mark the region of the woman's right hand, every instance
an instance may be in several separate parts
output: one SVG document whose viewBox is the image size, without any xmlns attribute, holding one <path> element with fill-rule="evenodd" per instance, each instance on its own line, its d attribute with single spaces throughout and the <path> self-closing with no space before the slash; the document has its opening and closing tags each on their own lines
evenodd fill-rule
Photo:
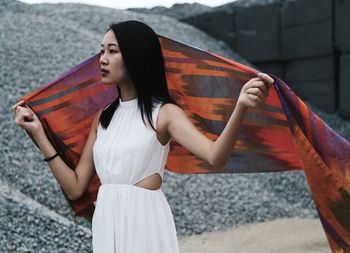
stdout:
<svg viewBox="0 0 350 253">
<path fill-rule="evenodd" d="M 15 116 L 15 123 L 21 127 L 26 130 L 34 136 L 43 132 L 43 127 L 39 119 L 36 115 L 27 105 L 23 106 L 21 106 L 24 102 L 22 99 L 21 101 L 12 106 L 11 109 Z"/>
<path fill-rule="evenodd" d="M 264 73 L 260 73 L 259 72 L 258 77 L 250 79 L 249 81 L 244 84 L 240 92 L 239 98 L 237 103 L 242 105 L 242 106 L 246 108 L 249 107 L 257 107 L 264 103 L 269 94 L 269 89 L 273 86 L 274 82 L 274 79 L 268 75 Z"/>
</svg>

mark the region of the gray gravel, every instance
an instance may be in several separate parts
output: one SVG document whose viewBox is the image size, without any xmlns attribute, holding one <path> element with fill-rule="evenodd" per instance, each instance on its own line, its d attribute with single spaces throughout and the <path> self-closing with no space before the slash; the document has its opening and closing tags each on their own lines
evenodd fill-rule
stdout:
<svg viewBox="0 0 350 253">
<path fill-rule="evenodd" d="M 48 166 L 41 161 L 42 155 L 23 130 L 15 125 L 10 108 L 19 97 L 38 88 L 97 52 L 98 46 L 109 23 L 130 19 L 135 19 L 148 23 L 159 33 L 164 35 L 243 63 L 249 64 L 228 48 L 225 43 L 216 40 L 194 27 L 167 16 L 143 14 L 129 11 L 77 4 L 40 4 L 30 5 L 12 0 L 0 0 L 0 99 L 2 103 L 0 118 L 0 166 L 0 252 L 91 252 L 91 234 L 89 225 L 81 219 L 74 219 L 73 214 Z M 179 174 L 166 171 L 163 188 L 172 209 L 179 237 L 208 231 L 219 230 L 242 224 L 271 220 L 282 217 L 318 217 L 304 174 L 300 171 L 294 172 L 250 174 Z M 350 123 L 343 121 L 336 115 L 329 115 L 318 111 L 311 106 L 332 128 L 347 139 L 350 139 Z"/>
<path fill-rule="evenodd" d="M 194 2 L 196 3 L 186 3 L 180 4 L 176 3 L 174 4 L 169 8 L 161 6 L 156 6 L 152 8 L 129 8 L 127 9 L 136 12 L 141 12 L 147 14 L 155 14 L 166 15 L 177 19 L 181 19 L 200 14 L 204 12 L 207 12 L 212 10 L 214 8 Z"/>
</svg>

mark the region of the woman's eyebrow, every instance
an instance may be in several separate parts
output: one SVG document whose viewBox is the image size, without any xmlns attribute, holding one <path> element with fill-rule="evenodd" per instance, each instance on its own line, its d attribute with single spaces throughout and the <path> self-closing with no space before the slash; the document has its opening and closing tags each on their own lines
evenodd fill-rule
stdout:
<svg viewBox="0 0 350 253">
<path fill-rule="evenodd" d="M 110 43 L 106 45 L 109 45 L 107 46 L 114 45 L 118 47 L 120 47 L 118 45 L 113 43 Z M 103 47 L 103 44 L 100 45 Z"/>
</svg>

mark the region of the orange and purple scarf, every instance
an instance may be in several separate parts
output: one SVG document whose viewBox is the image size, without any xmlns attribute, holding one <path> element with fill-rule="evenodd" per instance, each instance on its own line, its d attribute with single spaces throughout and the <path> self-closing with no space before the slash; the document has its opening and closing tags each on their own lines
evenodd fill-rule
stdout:
<svg viewBox="0 0 350 253">
<path fill-rule="evenodd" d="M 265 103 L 257 108 L 248 108 L 238 138 L 227 164 L 223 167 L 214 167 L 191 153 L 173 140 L 170 144 L 170 149 L 166 169 L 172 172 L 185 173 L 250 173 L 297 170 L 304 170 L 322 224 L 333 252 L 350 252 L 350 144 L 333 130 L 313 112 L 307 106 L 293 91 L 289 86 L 276 76 L 271 75 L 275 82 Z M 170 94 L 182 108 L 196 127 L 209 138 L 214 140 L 220 135 L 233 111 L 242 86 L 260 71 L 212 53 L 163 36 L 159 35 L 165 63 L 167 81 Z M 115 85 L 104 85 L 101 81 L 99 60 L 100 52 L 37 90 L 20 98 L 34 111 L 41 121 L 49 139 L 62 158 L 70 168 L 75 168 L 78 162 L 87 138 L 93 117 L 97 111 L 115 100 L 119 95 Z M 78 200 L 70 200 L 65 196 L 76 215 L 82 216 L 91 222 L 100 181 L 96 174 L 85 193 Z M 244 164 L 237 162 L 244 158 Z M 31 135 L 27 133 L 37 146 Z"/>
</svg>

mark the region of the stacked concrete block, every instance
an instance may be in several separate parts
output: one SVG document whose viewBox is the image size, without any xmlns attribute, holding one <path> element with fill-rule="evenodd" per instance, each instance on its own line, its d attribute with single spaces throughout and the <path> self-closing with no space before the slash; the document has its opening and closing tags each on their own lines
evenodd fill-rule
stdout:
<svg viewBox="0 0 350 253">
<path fill-rule="evenodd" d="M 327 56 L 325 57 L 309 58 L 307 59 L 290 61 L 285 64 L 285 78 L 286 82 L 300 98 L 304 101 L 306 100 L 320 109 L 333 114 L 336 110 L 336 86 L 334 82 L 335 78 L 334 56 Z"/>
<path fill-rule="evenodd" d="M 195 26 L 204 31 L 210 35 L 223 41 L 232 48 L 236 47 L 235 46 L 235 32 L 234 15 L 234 11 L 231 7 L 224 10 L 223 9 L 214 11 L 205 12 L 197 15 L 184 18 L 179 20 L 188 23 Z"/>
<path fill-rule="evenodd" d="M 332 0 L 290 0 L 285 2 L 281 9 L 281 58 L 285 63 L 285 80 L 297 94 L 301 98 L 308 101 L 320 109 L 331 113 L 337 110 L 336 78 L 334 61 L 333 34 L 333 4 Z"/>
<path fill-rule="evenodd" d="M 339 76 L 340 74 L 339 83 L 339 115 L 348 118 L 350 117 L 350 65 L 350 54 L 348 55 L 342 55 L 340 58 L 340 67 Z"/>
<path fill-rule="evenodd" d="M 350 1 L 348 0 L 335 0 L 335 44 L 341 53 L 350 53 L 350 31 L 349 27 L 350 21 Z"/>
<path fill-rule="evenodd" d="M 323 56 L 333 54 L 332 27 L 333 26 L 332 15 L 332 0 L 289 0 L 283 6 L 281 12 L 281 40 L 282 49 L 281 55 L 283 60 L 297 59 L 301 58 Z"/>
<path fill-rule="evenodd" d="M 280 59 L 280 30 L 279 28 L 280 12 L 281 5 L 274 3 L 276 4 L 262 5 L 255 5 L 247 7 L 241 7 L 236 9 L 236 16 L 235 20 L 236 24 L 236 46 L 235 48 L 238 53 L 253 63 L 258 62 L 275 61 Z"/>
<path fill-rule="evenodd" d="M 279 76 L 286 81 L 301 99 L 306 100 L 320 109 L 332 113 L 338 110 L 341 116 L 350 117 L 350 99 L 346 98 L 350 96 L 350 75 L 347 70 L 350 69 L 350 30 L 348 26 L 350 22 L 350 0 L 243 0 L 233 2 L 229 4 L 214 8 L 211 12 L 204 13 L 196 16 L 196 21 L 191 21 L 198 27 L 215 37 L 225 41 L 229 45 L 238 53 L 249 61 L 261 71 Z"/>
</svg>

